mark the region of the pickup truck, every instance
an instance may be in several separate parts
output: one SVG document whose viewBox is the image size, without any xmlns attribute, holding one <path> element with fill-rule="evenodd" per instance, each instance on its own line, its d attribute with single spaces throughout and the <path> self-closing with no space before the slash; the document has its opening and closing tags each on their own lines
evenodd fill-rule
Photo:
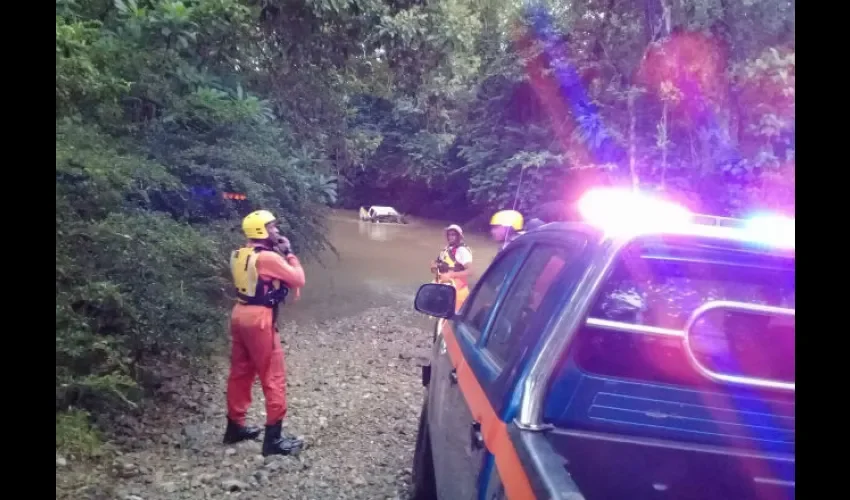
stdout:
<svg viewBox="0 0 850 500">
<path fill-rule="evenodd" d="M 793 240 L 776 238 L 777 227 L 759 232 L 746 223 L 701 216 L 702 223 L 650 225 L 621 224 L 616 232 L 592 223 L 549 223 L 516 239 L 495 258 L 459 311 L 455 311 L 455 289 L 441 284 L 422 284 L 415 298 L 415 309 L 437 319 L 430 364 L 421 369 L 426 390 L 413 460 L 413 497 L 417 499 L 630 499 L 793 499 L 795 495 L 795 252 Z"/>
</svg>

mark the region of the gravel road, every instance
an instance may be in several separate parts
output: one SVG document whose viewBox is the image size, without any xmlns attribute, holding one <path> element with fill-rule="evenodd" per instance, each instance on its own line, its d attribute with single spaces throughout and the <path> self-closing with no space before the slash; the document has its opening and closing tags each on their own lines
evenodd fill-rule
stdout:
<svg viewBox="0 0 850 500">
<path fill-rule="evenodd" d="M 350 317 L 312 324 L 281 322 L 287 364 L 289 413 L 286 424 L 288 431 L 304 437 L 308 447 L 297 457 L 262 458 L 258 441 L 228 447 L 221 444 L 225 415 L 226 359 L 219 359 L 209 368 L 190 376 L 173 377 L 162 385 L 156 408 L 145 411 L 141 417 L 124 416 L 111 424 L 118 430 L 117 450 L 98 467 L 78 463 L 73 457 L 57 457 L 57 498 L 145 500 L 166 499 L 406 499 L 418 416 L 423 396 L 419 366 L 428 358 L 430 337 L 427 319 L 411 310 L 409 297 L 395 306 L 370 309 Z M 257 383 L 249 421 L 260 425 L 264 420 L 262 394 Z"/>
</svg>

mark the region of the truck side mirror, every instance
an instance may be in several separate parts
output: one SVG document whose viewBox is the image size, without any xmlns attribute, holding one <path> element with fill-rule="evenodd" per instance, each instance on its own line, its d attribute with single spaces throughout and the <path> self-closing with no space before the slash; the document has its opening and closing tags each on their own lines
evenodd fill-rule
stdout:
<svg viewBox="0 0 850 500">
<path fill-rule="evenodd" d="M 429 283 L 421 285 L 417 292 L 414 303 L 414 308 L 419 312 L 432 316 L 440 318 L 449 319 L 454 316 L 456 301 L 456 290 L 453 286 L 444 284 Z"/>
</svg>

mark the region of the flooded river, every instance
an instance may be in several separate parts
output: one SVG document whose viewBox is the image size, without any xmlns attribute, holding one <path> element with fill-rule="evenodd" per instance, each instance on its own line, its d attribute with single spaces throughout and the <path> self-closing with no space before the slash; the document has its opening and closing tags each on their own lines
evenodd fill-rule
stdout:
<svg viewBox="0 0 850 500">
<path fill-rule="evenodd" d="M 338 257 L 328 250 L 321 257 L 321 263 L 312 258 L 304 264 L 308 282 L 299 302 L 287 304 L 283 315 L 298 322 L 311 321 L 324 321 L 352 315 L 371 307 L 399 305 L 412 308 L 413 295 L 421 284 L 430 281 L 429 264 L 446 244 L 443 229 L 448 223 L 420 220 L 413 220 L 407 225 L 374 223 L 359 221 L 356 211 L 331 211 L 328 217 L 329 238 L 339 253 Z M 466 234 L 466 241 L 473 251 L 473 283 L 495 256 L 498 246 L 484 234 Z"/>
</svg>

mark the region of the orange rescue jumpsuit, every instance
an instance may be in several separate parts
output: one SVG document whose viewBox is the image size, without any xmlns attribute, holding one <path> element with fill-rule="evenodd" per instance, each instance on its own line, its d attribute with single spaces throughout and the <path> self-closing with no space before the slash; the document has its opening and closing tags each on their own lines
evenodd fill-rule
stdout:
<svg viewBox="0 0 850 500">
<path fill-rule="evenodd" d="M 284 356 L 278 331 L 275 323 L 276 317 L 272 308 L 238 303 L 233 308 L 231 319 L 232 348 L 230 373 L 227 386 L 228 418 L 241 425 L 245 424 L 246 413 L 251 403 L 251 391 L 255 378 L 259 376 L 265 398 L 267 419 L 267 425 L 273 425 L 281 421 L 286 413 Z M 305 283 L 305 275 L 297 257 L 291 253 L 286 258 L 273 251 L 263 251 L 258 255 L 256 265 L 257 271 L 261 280 L 277 280 L 295 290 L 296 296 Z"/>
</svg>

